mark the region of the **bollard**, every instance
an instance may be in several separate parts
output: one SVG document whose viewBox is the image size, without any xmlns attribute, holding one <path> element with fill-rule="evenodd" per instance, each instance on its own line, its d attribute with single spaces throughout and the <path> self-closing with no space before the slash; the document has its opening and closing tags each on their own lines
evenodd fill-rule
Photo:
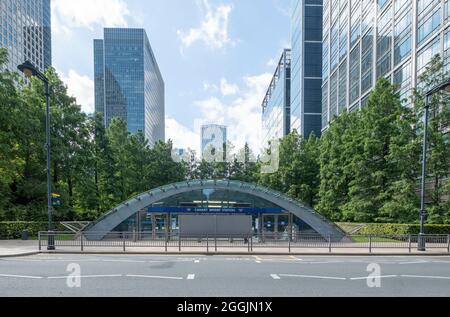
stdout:
<svg viewBox="0 0 450 317">
<path fill-rule="evenodd" d="M 412 237 L 410 233 L 408 236 L 409 253 L 413 252 L 412 251 Z"/>
<path fill-rule="evenodd" d="M 83 234 L 80 235 L 80 239 L 81 251 L 83 252 L 84 251 L 83 238 Z"/>
<path fill-rule="evenodd" d="M 447 250 L 449 254 L 450 252 L 450 235 L 448 235 L 447 238 Z"/>
<path fill-rule="evenodd" d="M 38 232 L 38 246 L 40 252 L 42 248 L 41 241 L 41 232 Z"/>
</svg>

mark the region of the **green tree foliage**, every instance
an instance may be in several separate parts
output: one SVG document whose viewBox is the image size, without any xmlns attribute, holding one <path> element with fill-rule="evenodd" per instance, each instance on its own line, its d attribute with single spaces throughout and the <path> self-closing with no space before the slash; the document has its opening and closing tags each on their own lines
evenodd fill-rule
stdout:
<svg viewBox="0 0 450 317">
<path fill-rule="evenodd" d="M 277 172 L 270 174 L 262 174 L 260 177 L 260 184 L 285 193 L 292 197 L 304 202 L 312 206 L 316 205 L 320 178 L 320 168 L 318 159 L 320 151 L 319 141 L 313 133 L 308 140 L 301 137 L 295 131 L 290 134 L 281 140 L 279 151 L 280 165 Z"/>
</svg>

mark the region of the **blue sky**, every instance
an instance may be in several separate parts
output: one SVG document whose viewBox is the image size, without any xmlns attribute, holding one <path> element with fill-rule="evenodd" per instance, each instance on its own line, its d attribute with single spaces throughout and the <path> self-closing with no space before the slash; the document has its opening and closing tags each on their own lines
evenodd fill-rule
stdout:
<svg viewBox="0 0 450 317">
<path fill-rule="evenodd" d="M 136 27 L 145 28 L 164 79 L 166 90 L 166 137 L 172 139 L 177 147 L 198 150 L 200 141 L 199 131 L 202 124 L 215 123 L 228 125 L 229 140 L 239 147 L 248 141 L 256 152 L 259 146 L 260 118 L 260 105 L 282 51 L 286 47 L 290 47 L 290 0 L 72 0 L 52 0 L 53 36 L 53 63 L 68 87 L 70 93 L 76 97 L 86 112 L 92 112 L 94 103 L 92 39 L 102 38 L 103 27 Z"/>
</svg>

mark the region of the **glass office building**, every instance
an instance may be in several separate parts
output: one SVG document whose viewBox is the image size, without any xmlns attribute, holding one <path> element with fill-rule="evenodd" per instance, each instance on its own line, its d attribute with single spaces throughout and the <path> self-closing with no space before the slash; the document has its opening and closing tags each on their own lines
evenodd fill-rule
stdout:
<svg viewBox="0 0 450 317">
<path fill-rule="evenodd" d="M 280 139 L 289 134 L 291 126 L 290 122 L 291 104 L 290 100 L 291 96 L 291 50 L 285 49 L 280 59 L 276 70 L 262 104 L 262 121 L 261 148 L 265 149 L 269 148 L 269 142 Z"/>
<path fill-rule="evenodd" d="M 142 130 L 150 145 L 165 140 L 165 113 L 164 82 L 162 77 L 145 30 L 141 29 L 121 28 L 105 28 L 103 40 L 94 40 L 95 111 L 103 113 L 105 120 L 105 126 L 109 125 L 114 117 L 122 118 L 127 124 L 129 132 L 134 133 Z"/>
<path fill-rule="evenodd" d="M 201 128 L 201 152 L 202 158 L 205 158 L 205 154 L 214 155 L 216 150 L 222 150 L 225 156 L 226 145 L 227 141 L 227 127 L 220 125 L 212 124 L 210 125 L 203 125 Z"/>
<path fill-rule="evenodd" d="M 292 28 L 291 33 L 292 37 L 291 42 L 292 47 L 291 78 L 291 130 L 296 129 L 300 135 L 307 137 L 314 132 L 317 137 L 321 135 L 322 96 L 321 92 L 322 78 L 322 0 L 292 0 Z"/>
<path fill-rule="evenodd" d="M 31 61 L 37 67 L 42 71 L 51 66 L 52 62 L 51 37 L 51 17 L 50 0 L 0 0 L 0 47 L 8 49 L 9 61 L 5 68 L 12 71 L 17 70 L 17 66 L 27 60 Z"/>
<path fill-rule="evenodd" d="M 450 70 L 450 7 L 449 0 L 324 0 L 323 35 L 323 128 L 326 129 L 330 122 L 345 109 L 352 111 L 363 108 L 378 78 L 385 76 L 398 86 L 398 91 L 407 105 L 413 88 L 417 86 L 419 77 L 432 57 L 437 54 L 442 54 L 446 68 Z"/>
</svg>

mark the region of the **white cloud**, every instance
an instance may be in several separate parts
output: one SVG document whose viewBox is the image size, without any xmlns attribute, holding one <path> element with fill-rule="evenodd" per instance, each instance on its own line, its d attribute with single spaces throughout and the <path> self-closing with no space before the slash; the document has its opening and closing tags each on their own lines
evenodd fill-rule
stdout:
<svg viewBox="0 0 450 317">
<path fill-rule="evenodd" d="M 65 74 L 61 73 L 61 78 L 68 88 L 68 94 L 76 98 L 79 105 L 81 105 L 81 108 L 85 113 L 90 114 L 95 111 L 94 82 L 92 79 L 87 76 L 83 76 L 79 74 L 74 70 L 70 70 L 67 77 Z"/>
<path fill-rule="evenodd" d="M 128 25 L 127 21 L 127 17 L 130 16 L 130 12 L 125 1 L 121 0 L 52 0 L 52 29 L 57 33 L 71 34 L 70 28 L 81 27 L 92 29 L 96 26 L 107 27 L 125 27 Z"/>
<path fill-rule="evenodd" d="M 220 49 L 229 44 L 234 45 L 234 41 L 230 39 L 228 32 L 229 20 L 229 16 L 233 8 L 233 5 L 220 5 L 216 7 L 212 7 L 207 0 L 203 0 L 200 4 L 201 9 L 206 13 L 199 27 L 197 28 L 191 28 L 187 31 L 178 29 L 177 34 L 181 41 L 184 47 L 189 47 L 196 42 L 199 41 L 203 42 L 206 46 L 212 49 Z"/>
<path fill-rule="evenodd" d="M 225 125 L 229 128 L 227 132 L 229 141 L 238 148 L 242 148 L 247 142 L 255 153 L 259 153 L 261 145 L 261 140 L 260 136 L 261 130 L 261 104 L 273 74 L 265 73 L 260 75 L 243 77 L 243 86 L 237 89 L 235 97 L 229 104 L 214 96 L 208 98 L 204 100 L 197 101 L 193 104 L 199 109 L 200 116 L 195 120 L 194 127 L 195 131 L 199 131 L 202 124 L 220 124 Z"/>
<path fill-rule="evenodd" d="M 165 120 L 166 128 L 166 136 L 167 140 L 172 140 L 175 148 L 183 149 L 187 150 L 188 149 L 196 150 L 199 154 L 200 144 L 200 135 L 194 132 L 180 123 L 176 120 L 170 116 L 166 116 Z"/>
<path fill-rule="evenodd" d="M 267 63 L 266 65 L 269 67 L 273 67 L 276 66 L 276 62 L 275 58 L 271 58 Z"/>
<path fill-rule="evenodd" d="M 222 78 L 221 81 L 220 86 L 222 95 L 224 96 L 228 96 L 235 95 L 239 92 L 239 88 L 238 85 L 234 84 L 229 84 L 225 78 Z"/>
</svg>

